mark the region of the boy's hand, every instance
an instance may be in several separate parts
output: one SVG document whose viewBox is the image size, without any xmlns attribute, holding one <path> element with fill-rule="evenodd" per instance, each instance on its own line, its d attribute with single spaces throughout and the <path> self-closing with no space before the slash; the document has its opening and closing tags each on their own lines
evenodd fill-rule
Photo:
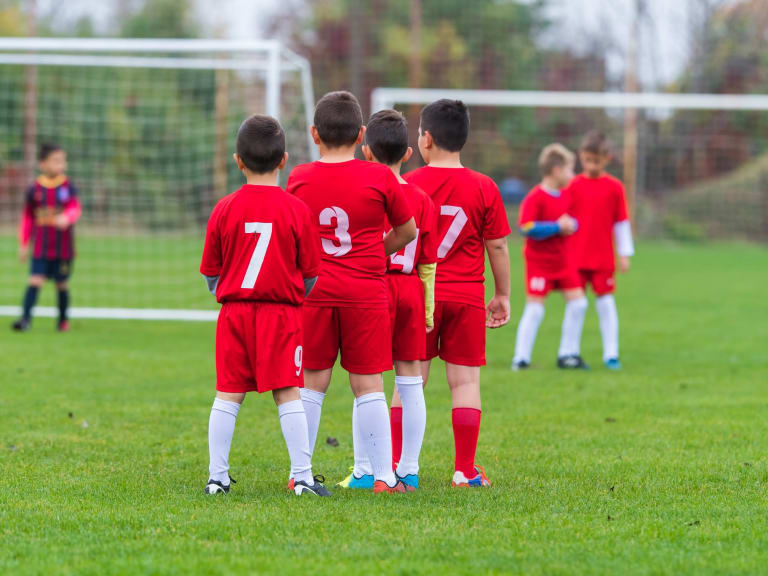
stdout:
<svg viewBox="0 0 768 576">
<path fill-rule="evenodd" d="M 624 273 L 628 272 L 631 266 L 630 261 L 630 257 L 626 256 L 618 256 L 618 266 L 619 272 Z"/>
<path fill-rule="evenodd" d="M 486 324 L 487 328 L 493 329 L 501 327 L 507 324 L 510 319 L 510 306 L 509 297 L 496 295 L 487 305 L 487 317 Z"/>
<path fill-rule="evenodd" d="M 577 221 L 568 214 L 563 214 L 559 219 L 558 217 L 557 223 L 560 228 L 560 234 L 564 236 L 568 236 L 573 234 L 577 228 Z"/>
<path fill-rule="evenodd" d="M 19 249 L 18 254 L 18 258 L 21 263 L 25 263 L 27 261 L 28 255 L 28 247 L 26 246 L 20 246 Z"/>
<path fill-rule="evenodd" d="M 434 326 L 426 326 L 426 332 L 427 334 L 431 333 L 434 329 Z"/>
<path fill-rule="evenodd" d="M 57 215 L 53 219 L 53 224 L 57 229 L 62 230 L 66 230 L 70 225 L 69 219 L 66 214 L 62 213 Z"/>
</svg>

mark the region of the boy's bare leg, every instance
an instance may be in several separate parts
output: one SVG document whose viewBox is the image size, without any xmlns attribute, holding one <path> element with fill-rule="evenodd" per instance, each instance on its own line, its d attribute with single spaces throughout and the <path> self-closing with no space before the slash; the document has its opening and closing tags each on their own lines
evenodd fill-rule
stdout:
<svg viewBox="0 0 768 576">
<path fill-rule="evenodd" d="M 452 420 L 455 444 L 455 471 L 462 472 L 467 479 L 474 478 L 477 474 L 475 467 L 475 459 L 481 419 L 480 367 L 463 366 L 451 363 L 446 363 L 446 374 L 452 397 Z"/>
<path fill-rule="evenodd" d="M 571 358 L 580 356 L 580 345 L 584 322 L 588 304 L 584 291 L 580 288 L 565 290 L 563 294 L 566 302 L 562 327 L 561 340 L 557 358 Z"/>
<path fill-rule="evenodd" d="M 529 295 L 517 330 L 515 349 L 513 360 L 513 368 L 525 367 L 531 363 L 532 353 L 539 327 L 545 315 L 544 297 Z"/>
<path fill-rule="evenodd" d="M 311 461 L 311 453 L 309 447 L 308 429 L 304 406 L 300 396 L 299 388 L 294 387 L 273 390 L 273 398 L 278 408 L 281 428 L 291 461 L 291 471 L 290 476 L 296 481 L 302 481 L 310 485 L 314 484 Z"/>
<path fill-rule="evenodd" d="M 228 459 L 237 416 L 241 405 L 245 397 L 245 393 L 229 393 L 217 391 L 211 411 L 209 422 L 209 479 L 215 481 L 226 487 L 230 484 Z"/>
<path fill-rule="evenodd" d="M 382 374 L 369 374 L 365 375 L 350 373 L 350 384 L 355 397 L 357 412 L 357 425 L 359 436 L 368 455 L 375 480 L 384 482 L 391 487 L 397 483 L 392 467 L 392 448 L 387 405 L 383 387 Z"/>
</svg>

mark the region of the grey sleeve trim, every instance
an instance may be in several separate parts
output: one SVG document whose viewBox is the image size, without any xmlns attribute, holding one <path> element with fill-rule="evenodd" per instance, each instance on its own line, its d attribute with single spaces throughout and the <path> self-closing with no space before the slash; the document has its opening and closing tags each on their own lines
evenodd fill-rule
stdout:
<svg viewBox="0 0 768 576">
<path fill-rule="evenodd" d="M 205 280 L 209 291 L 213 296 L 216 296 L 216 291 L 219 279 L 219 276 L 208 276 L 204 275 Z"/>
<path fill-rule="evenodd" d="M 309 295 L 313 289 L 318 279 L 317 275 L 316 277 L 310 278 L 305 278 L 304 281 L 305 293 L 305 297 L 309 296 Z"/>
</svg>

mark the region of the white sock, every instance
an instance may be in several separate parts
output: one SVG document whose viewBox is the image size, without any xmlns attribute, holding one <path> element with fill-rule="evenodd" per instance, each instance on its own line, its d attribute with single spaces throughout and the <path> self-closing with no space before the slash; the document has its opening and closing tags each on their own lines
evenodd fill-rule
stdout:
<svg viewBox="0 0 768 576">
<path fill-rule="evenodd" d="M 356 399 L 358 419 L 358 427 L 363 444 L 367 452 L 372 467 L 375 480 L 383 480 L 390 487 L 395 485 L 396 480 L 392 467 L 392 452 L 391 435 L 388 410 L 385 396 L 383 392 L 364 394 Z"/>
<path fill-rule="evenodd" d="M 533 349 L 537 333 L 545 314 L 545 309 L 543 304 L 539 302 L 528 302 L 525 307 L 517 331 L 515 351 L 513 362 L 517 362 L 524 361 L 530 363 Z"/>
<path fill-rule="evenodd" d="M 301 399 L 304 407 L 308 430 L 308 437 L 310 457 L 313 455 L 317 437 L 321 415 L 323 402 L 325 395 L 324 393 L 312 390 L 303 387 L 300 391 Z"/>
<path fill-rule="evenodd" d="M 562 327 L 561 340 L 558 355 L 560 357 L 575 356 L 580 355 L 580 346 L 583 327 L 588 304 L 587 297 L 582 297 L 566 302 Z"/>
<path fill-rule="evenodd" d="M 220 482 L 226 486 L 230 483 L 228 472 L 229 468 L 228 459 L 237 416 L 240 408 L 238 403 L 215 398 L 212 407 L 209 422 L 209 478 Z"/>
<path fill-rule="evenodd" d="M 619 357 L 619 323 L 615 300 L 612 294 L 609 294 L 596 298 L 596 308 L 598 313 L 600 329 L 603 343 L 603 361 Z"/>
<path fill-rule="evenodd" d="M 353 430 L 353 439 L 354 465 L 353 474 L 359 478 L 365 475 L 372 475 L 373 471 L 367 453 L 366 449 L 358 428 L 357 402 L 355 398 L 353 402 L 352 424 Z"/>
<path fill-rule="evenodd" d="M 307 421 L 303 404 L 301 400 L 295 400 L 278 405 L 278 410 L 282 432 L 288 449 L 291 463 L 291 477 L 298 481 L 304 481 L 311 485 L 313 481 L 311 462 L 311 457 L 309 449 Z"/>
<path fill-rule="evenodd" d="M 395 381 L 402 403 L 402 453 L 397 469 L 398 476 L 404 477 L 409 474 L 418 474 L 419 468 L 419 456 L 423 441 L 426 424 L 426 410 L 423 386 L 423 380 L 421 376 L 396 376 Z"/>
</svg>

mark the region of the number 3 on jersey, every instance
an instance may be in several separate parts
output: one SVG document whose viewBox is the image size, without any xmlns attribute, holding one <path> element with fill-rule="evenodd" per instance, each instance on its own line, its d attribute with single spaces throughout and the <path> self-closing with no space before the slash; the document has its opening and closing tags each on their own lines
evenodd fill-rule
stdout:
<svg viewBox="0 0 768 576">
<path fill-rule="evenodd" d="M 242 289 L 253 289 L 262 267 L 271 238 L 273 226 L 272 223 L 250 222 L 245 222 L 245 234 L 259 234 L 258 239 L 241 286 Z"/>
<path fill-rule="evenodd" d="M 351 251 L 352 247 L 351 237 L 348 231 L 350 226 L 348 214 L 340 207 L 334 206 L 323 209 L 319 215 L 319 223 L 323 226 L 331 226 L 334 218 L 336 219 L 336 226 L 334 233 L 336 241 L 326 238 L 322 238 L 321 241 L 323 250 L 328 254 L 335 257 L 340 257 Z"/>
<path fill-rule="evenodd" d="M 444 205 L 440 207 L 440 216 L 452 216 L 453 220 L 438 248 L 438 258 L 444 258 L 457 240 L 468 221 L 468 218 L 463 208 L 456 206 Z"/>
</svg>

